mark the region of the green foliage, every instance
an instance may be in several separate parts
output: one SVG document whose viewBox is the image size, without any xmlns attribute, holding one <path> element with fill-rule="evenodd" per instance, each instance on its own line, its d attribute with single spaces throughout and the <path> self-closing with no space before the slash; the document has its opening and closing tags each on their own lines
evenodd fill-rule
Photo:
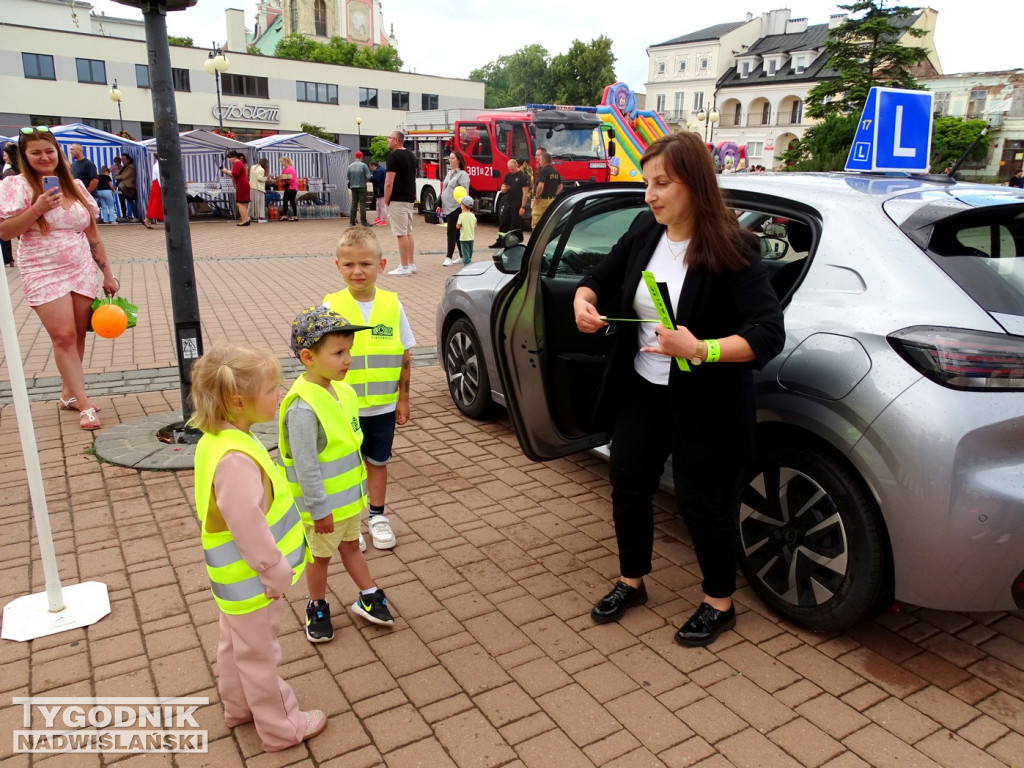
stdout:
<svg viewBox="0 0 1024 768">
<path fill-rule="evenodd" d="M 334 142 L 335 138 L 333 134 L 328 133 L 325 128 L 312 124 L 301 121 L 300 126 L 301 131 L 328 141 Z"/>
<path fill-rule="evenodd" d="M 263 51 L 253 44 L 249 44 L 246 48 L 246 53 L 251 55 L 264 56 Z"/>
<path fill-rule="evenodd" d="M 194 42 L 192 37 L 174 36 L 168 34 L 168 44 L 170 45 L 186 47 L 194 47 Z"/>
<path fill-rule="evenodd" d="M 931 155 L 931 171 L 938 174 L 948 167 L 954 165 L 980 135 L 987 122 L 983 120 L 968 120 L 958 117 L 937 117 L 933 124 Z M 967 159 L 978 161 L 986 158 L 988 151 L 987 141 L 981 140 L 976 143 Z"/>
<path fill-rule="evenodd" d="M 601 36 L 587 44 L 575 39 L 567 53 L 551 57 L 545 47 L 538 44 L 527 45 L 513 53 L 499 58 L 470 73 L 470 79 L 485 82 L 485 107 L 492 108 L 519 106 L 528 103 L 553 103 L 587 105 L 597 105 L 605 86 L 615 81 L 614 64 L 615 58 L 611 51 L 611 39 Z"/>
<path fill-rule="evenodd" d="M 396 49 L 389 46 L 363 47 L 337 36 L 333 37 L 326 43 L 320 43 L 298 33 L 293 33 L 281 39 L 273 52 L 275 57 L 389 71 L 398 71 L 403 63 Z"/>
<path fill-rule="evenodd" d="M 790 148 L 779 155 L 787 171 L 834 171 L 843 169 L 859 123 L 859 115 L 830 115 L 821 122 L 807 129 L 803 137 Z"/>
<path fill-rule="evenodd" d="M 919 9 L 902 6 L 886 7 L 886 0 L 856 0 L 849 5 L 837 6 L 850 14 L 849 18 L 830 31 L 825 48 L 830 57 L 827 67 L 838 74 L 838 78 L 819 81 L 808 93 L 806 104 L 806 116 L 818 118 L 851 113 L 859 115 L 871 87 L 880 86 L 913 89 L 921 88 L 910 70 L 927 57 L 928 51 L 924 48 L 900 44 L 900 38 L 905 34 L 915 38 L 925 35 L 924 30 L 898 25 L 918 13 Z"/>
<path fill-rule="evenodd" d="M 369 151 L 370 157 L 380 163 L 385 162 L 390 154 L 390 150 L 388 146 L 388 140 L 386 136 L 375 136 L 371 138 Z"/>
<path fill-rule="evenodd" d="M 577 105 L 597 105 L 600 101 L 605 87 L 615 81 L 614 63 L 616 59 L 611 50 L 612 42 L 610 38 L 601 36 L 587 44 L 575 39 L 568 52 L 554 57 L 548 68 L 548 78 L 554 92 L 554 102 L 558 104 Z"/>
</svg>

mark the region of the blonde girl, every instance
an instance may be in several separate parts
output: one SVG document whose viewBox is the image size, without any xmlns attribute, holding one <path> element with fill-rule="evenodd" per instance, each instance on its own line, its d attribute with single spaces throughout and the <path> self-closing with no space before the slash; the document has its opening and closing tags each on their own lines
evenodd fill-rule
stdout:
<svg viewBox="0 0 1024 768">
<path fill-rule="evenodd" d="M 217 345 L 196 362 L 192 371 L 192 399 L 196 410 L 188 423 L 204 432 L 195 454 L 195 500 L 206 564 L 215 601 L 220 609 L 220 638 L 217 652 L 219 693 L 228 727 L 253 722 L 266 752 L 285 750 L 324 731 L 328 720 L 321 710 L 301 711 L 293 690 L 277 673 L 282 656 L 277 634 L 284 606 L 278 598 L 300 578 L 310 557 L 302 525 L 285 478 L 260 442 L 250 432 L 251 425 L 276 419 L 282 371 L 276 358 L 267 351 L 230 345 Z"/>
</svg>

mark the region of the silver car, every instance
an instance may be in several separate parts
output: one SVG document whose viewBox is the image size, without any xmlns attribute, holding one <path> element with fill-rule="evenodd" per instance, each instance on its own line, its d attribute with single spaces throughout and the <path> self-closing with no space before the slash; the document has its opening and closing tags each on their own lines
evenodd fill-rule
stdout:
<svg viewBox="0 0 1024 768">
<path fill-rule="evenodd" d="M 897 599 L 924 607 L 968 611 L 1013 610 L 1024 606 L 1024 191 L 935 179 L 835 174 L 741 174 L 719 177 L 742 224 L 761 237 L 763 257 L 785 308 L 787 339 L 784 351 L 755 377 L 758 394 L 758 464 L 735 507 L 741 568 L 756 593 L 782 617 L 813 630 L 841 630 L 873 616 Z M 466 415 L 482 419 L 496 403 L 506 406 L 525 455 L 542 461 L 607 443 L 608 435 L 593 419 L 593 406 L 613 339 L 577 333 L 571 307 L 576 287 L 645 207 L 641 185 L 613 184 L 585 187 L 562 196 L 552 205 L 527 245 L 510 245 L 489 265 L 467 267 L 449 279 L 436 319 L 443 364 L 454 403 Z"/>
</svg>

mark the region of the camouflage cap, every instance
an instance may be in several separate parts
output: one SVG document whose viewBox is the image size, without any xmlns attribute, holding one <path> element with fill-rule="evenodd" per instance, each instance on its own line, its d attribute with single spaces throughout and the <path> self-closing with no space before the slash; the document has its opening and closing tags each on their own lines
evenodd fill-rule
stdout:
<svg viewBox="0 0 1024 768">
<path fill-rule="evenodd" d="M 291 348 L 296 355 L 303 349 L 309 349 L 324 336 L 331 333 L 348 333 L 370 329 L 365 325 L 355 325 L 335 311 L 324 305 L 318 305 L 303 310 L 293 321 L 291 337 Z"/>
</svg>

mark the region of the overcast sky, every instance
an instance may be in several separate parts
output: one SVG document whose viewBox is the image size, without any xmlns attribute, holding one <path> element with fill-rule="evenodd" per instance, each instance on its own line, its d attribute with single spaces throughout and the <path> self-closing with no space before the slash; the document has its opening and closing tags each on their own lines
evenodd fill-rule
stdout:
<svg viewBox="0 0 1024 768">
<path fill-rule="evenodd" d="M 641 3 L 644 12 L 630 15 L 622 10 L 632 4 L 607 0 L 490 0 L 480 3 L 414 0 L 382 0 L 384 24 L 393 29 L 405 69 L 419 73 L 463 78 L 490 61 L 532 43 L 540 43 L 553 55 L 566 52 L 575 38 L 587 42 L 603 34 L 612 38 L 616 76 L 637 91 L 646 92 L 647 47 L 714 24 L 743 20 L 748 11 L 756 15 L 776 8 L 791 7 L 791 18 L 807 18 L 809 24 L 826 23 L 830 14 L 840 12 L 835 3 L 824 0 L 712 0 L 705 2 Z M 1024 67 L 1020 23 L 1010 23 L 1012 17 L 1020 19 L 1013 0 L 934 0 L 928 5 L 938 11 L 935 44 L 945 73 L 1000 70 Z M 255 0 L 201 0 L 188 11 L 168 13 L 169 34 L 193 37 L 198 46 L 224 40 L 224 8 L 244 8 L 248 28 L 255 20 Z M 108 0 L 92 0 L 94 9 L 111 15 L 141 18 L 140 12 Z"/>
</svg>

